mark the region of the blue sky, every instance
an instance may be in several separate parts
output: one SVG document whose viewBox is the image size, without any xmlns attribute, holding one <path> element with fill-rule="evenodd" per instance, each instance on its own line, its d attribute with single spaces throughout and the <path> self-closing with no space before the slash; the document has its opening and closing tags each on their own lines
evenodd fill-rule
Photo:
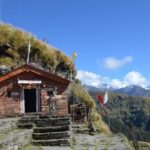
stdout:
<svg viewBox="0 0 150 150">
<path fill-rule="evenodd" d="M 87 82 L 89 84 L 95 83 L 96 86 L 100 85 L 100 82 L 109 82 L 113 84 L 113 80 L 117 81 L 116 86 L 131 84 L 131 83 L 146 86 L 150 79 L 149 59 L 150 55 L 150 0 L 0 0 L 2 3 L 2 10 L 1 19 L 4 23 L 8 23 L 31 33 L 40 39 L 46 38 L 48 40 L 49 44 L 63 51 L 70 57 L 75 50 L 77 53 L 77 57 L 75 63 L 78 71 L 79 69 L 80 76 L 78 76 L 83 82 Z"/>
</svg>

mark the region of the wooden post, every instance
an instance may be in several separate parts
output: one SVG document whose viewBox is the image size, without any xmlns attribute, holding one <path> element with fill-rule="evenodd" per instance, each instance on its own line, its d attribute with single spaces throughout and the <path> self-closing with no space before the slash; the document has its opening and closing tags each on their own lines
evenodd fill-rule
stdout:
<svg viewBox="0 0 150 150">
<path fill-rule="evenodd" d="M 128 123 L 128 126 L 131 132 L 131 135 L 133 140 L 133 144 L 135 148 L 135 150 L 139 150 L 139 146 L 137 138 L 135 137 L 134 126 L 130 123 Z"/>
</svg>

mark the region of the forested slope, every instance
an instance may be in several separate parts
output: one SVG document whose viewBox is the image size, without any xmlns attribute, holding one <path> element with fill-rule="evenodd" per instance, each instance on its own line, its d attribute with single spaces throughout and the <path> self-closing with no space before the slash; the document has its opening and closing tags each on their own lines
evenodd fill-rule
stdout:
<svg viewBox="0 0 150 150">
<path fill-rule="evenodd" d="M 123 133 L 131 139 L 132 139 L 131 130 L 132 128 L 135 132 L 135 135 L 139 140 L 150 141 L 150 98 L 140 97 L 136 97 L 130 96 L 123 94 L 119 94 L 109 93 L 108 95 L 109 99 L 108 103 L 106 105 L 107 110 L 109 115 L 110 125 L 111 130 L 115 133 L 121 132 Z M 99 113 L 102 115 L 104 120 L 108 123 L 108 120 L 107 115 L 105 115 L 102 109 L 103 108 L 97 108 L 99 109 Z M 97 92 L 90 91 L 91 96 L 97 101 Z M 100 93 L 103 94 L 105 93 Z"/>
</svg>

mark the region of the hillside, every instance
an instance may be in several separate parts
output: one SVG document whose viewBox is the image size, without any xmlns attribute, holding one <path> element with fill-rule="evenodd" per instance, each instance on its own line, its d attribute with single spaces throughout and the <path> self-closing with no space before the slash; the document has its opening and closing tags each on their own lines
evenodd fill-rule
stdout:
<svg viewBox="0 0 150 150">
<path fill-rule="evenodd" d="M 5 70 L 0 73 L 6 72 L 20 66 L 26 62 L 28 50 L 28 44 L 30 40 L 31 46 L 30 59 L 30 63 L 31 63 L 48 71 L 60 74 L 64 75 L 63 76 L 75 78 L 76 72 L 74 65 L 70 57 L 66 56 L 64 53 L 57 49 L 50 46 L 45 42 L 37 39 L 33 36 L 31 34 L 19 29 L 17 29 L 9 25 L 1 24 L 0 25 L 0 66 L 1 70 Z"/>
<path fill-rule="evenodd" d="M 89 119 L 91 119 L 94 125 L 101 133 L 110 134 L 110 131 L 108 127 L 103 121 L 101 115 L 99 114 L 98 113 L 96 109 L 96 104 L 94 100 L 84 88 L 81 84 L 79 80 L 75 80 L 75 82 L 74 82 L 70 85 L 69 100 L 69 104 L 79 104 L 79 105 L 83 103 L 84 104 L 85 104 L 87 109 L 86 111 L 88 114 Z"/>
<path fill-rule="evenodd" d="M 27 56 L 28 50 L 28 44 L 30 40 L 31 46 L 30 59 L 30 63 L 31 63 L 41 68 L 53 73 L 60 74 L 69 78 L 75 79 L 76 73 L 75 67 L 72 61 L 72 59 L 67 56 L 62 52 L 58 50 L 55 48 L 51 47 L 46 43 L 37 39 L 30 34 L 24 31 L 16 29 L 13 27 L 9 25 L 0 24 L 0 73 L 2 74 L 14 69 L 15 68 L 22 65 L 22 64 L 26 63 Z M 90 109 L 90 113 L 92 120 L 97 127 L 103 132 L 108 133 L 110 132 L 106 124 L 102 121 L 101 117 L 96 111 L 95 103 L 93 99 L 91 97 L 84 89 L 81 85 L 80 83 L 75 82 L 70 85 L 70 95 L 74 96 L 77 99 L 83 102 Z"/>
<path fill-rule="evenodd" d="M 109 101 L 106 105 L 109 115 L 110 125 L 111 130 L 115 133 L 121 132 L 125 134 L 129 139 L 132 139 L 133 138 L 131 134 L 130 128 L 132 128 L 137 131 L 136 132 L 137 139 L 142 141 L 150 141 L 150 115 L 149 117 L 150 111 L 150 100 L 149 98 L 139 97 L 128 96 L 124 94 L 119 94 L 109 93 Z M 104 120 L 108 123 L 108 120 L 107 115 L 104 114 L 102 109 L 100 107 L 99 110 L 100 114 L 102 114 Z M 97 101 L 97 92 L 90 91 L 91 96 Z"/>
</svg>

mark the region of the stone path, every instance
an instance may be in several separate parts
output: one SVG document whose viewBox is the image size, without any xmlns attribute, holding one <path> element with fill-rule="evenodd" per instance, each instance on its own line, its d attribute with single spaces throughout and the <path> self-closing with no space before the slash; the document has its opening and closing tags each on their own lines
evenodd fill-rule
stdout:
<svg viewBox="0 0 150 150">
<path fill-rule="evenodd" d="M 127 139 L 122 134 L 112 135 L 114 136 L 109 136 L 102 134 L 91 136 L 93 135 L 83 134 L 74 134 L 74 139 L 71 147 L 64 147 L 66 146 L 60 147 L 53 146 L 37 147 L 32 147 L 31 150 L 132 150 L 129 144 Z M 30 150 L 28 147 L 27 149 L 23 149 L 26 150 Z"/>
<path fill-rule="evenodd" d="M 72 149 L 77 150 L 130 150 L 131 148 L 126 138 L 121 134 L 114 135 L 112 136 L 108 136 L 103 134 L 95 135 L 94 136 L 86 134 L 75 134 L 74 137 L 74 144 L 72 145 Z"/>
<path fill-rule="evenodd" d="M 112 136 L 107 136 L 103 134 L 95 135 L 94 136 L 86 134 L 74 134 L 73 142 L 72 142 L 71 147 L 67 146 L 61 146 L 63 147 L 55 146 L 42 146 L 44 147 L 38 146 L 34 146 L 30 144 L 29 145 L 28 147 L 24 148 L 21 149 L 24 150 L 129 150 L 131 149 L 129 144 L 125 137 L 123 135 L 119 134 Z M 8 135 L 2 134 L 1 133 L 0 142 L 0 146 L 2 143 L 2 147 L 0 147 L 1 150 L 18 150 L 18 147 L 19 143 L 24 143 L 25 141 L 24 140 L 29 136 L 32 134 L 32 130 L 15 130 L 12 132 L 6 134 Z"/>
<path fill-rule="evenodd" d="M 72 148 L 70 147 L 42 147 L 43 150 L 72 150 Z"/>
</svg>

